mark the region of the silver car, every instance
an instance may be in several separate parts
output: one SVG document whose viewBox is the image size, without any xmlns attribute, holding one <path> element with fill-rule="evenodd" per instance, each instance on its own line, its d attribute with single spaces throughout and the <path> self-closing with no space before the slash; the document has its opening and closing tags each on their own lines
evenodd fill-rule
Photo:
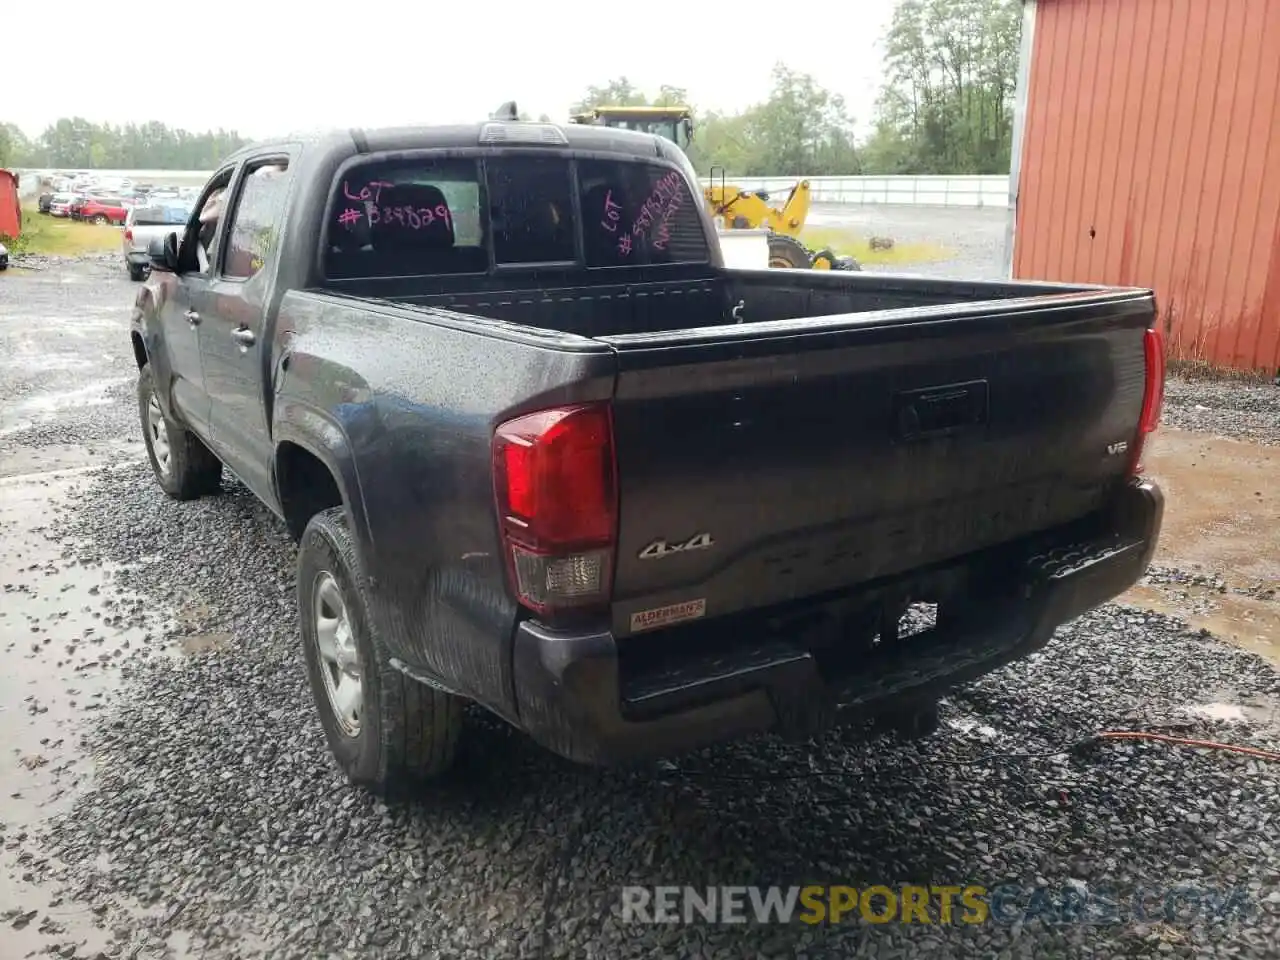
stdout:
<svg viewBox="0 0 1280 960">
<path fill-rule="evenodd" d="M 176 199 L 152 200 L 133 206 L 126 217 L 122 243 L 125 262 L 131 280 L 142 281 L 149 271 L 148 247 L 152 239 L 161 238 L 171 232 L 182 232 L 192 213 L 192 205 L 188 201 Z"/>
</svg>

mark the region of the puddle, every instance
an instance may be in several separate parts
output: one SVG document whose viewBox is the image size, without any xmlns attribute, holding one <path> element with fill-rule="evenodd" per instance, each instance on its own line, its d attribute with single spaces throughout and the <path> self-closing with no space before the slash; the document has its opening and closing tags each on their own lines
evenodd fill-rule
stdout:
<svg viewBox="0 0 1280 960">
<path fill-rule="evenodd" d="M 1227 723 L 1257 724 L 1270 725 L 1280 721 L 1280 711 L 1277 706 L 1258 702 L 1239 703 L 1226 701 L 1218 701 L 1185 707 L 1186 712 L 1200 718 Z"/>
<path fill-rule="evenodd" d="M 176 638 L 177 648 L 184 655 L 192 656 L 209 653 L 217 653 L 222 652 L 230 648 L 232 644 L 232 634 L 223 632 L 195 634 Z"/>
<path fill-rule="evenodd" d="M 994 728 L 966 716 L 951 717 L 944 720 L 945 724 L 958 732 L 966 734 L 975 733 L 988 740 L 995 740 L 999 738 L 999 732 Z"/>
<path fill-rule="evenodd" d="M 0 883 L 0 912 L 4 957 L 21 957 L 56 944 L 78 943 L 77 956 L 92 955 L 109 944 L 109 933 L 94 926 L 90 906 L 64 904 L 55 894 L 24 879 L 33 852 L 22 850 L 29 829 L 47 817 L 68 810 L 76 790 L 93 776 L 93 761 L 79 749 L 79 725 L 99 712 L 118 679 L 119 663 L 126 652 L 148 644 L 148 634 L 155 631 L 139 600 L 115 588 L 110 565 L 63 559 L 61 546 L 46 539 L 42 531 L 77 483 L 85 482 L 82 471 L 7 477 L 0 481 L 0 646 L 7 666 L 0 673 L 0 831 L 4 844 L 0 865 L 7 879 Z M 38 915 L 23 926 L 22 919 L 35 909 Z"/>
<path fill-rule="evenodd" d="M 1141 585 L 1131 589 L 1119 599 L 1161 613 L 1182 618 L 1195 627 L 1208 630 L 1215 635 L 1263 657 L 1280 666 L 1280 603 L 1243 596 L 1224 594 L 1206 587 L 1181 585 L 1175 588 L 1162 585 Z"/>
<path fill-rule="evenodd" d="M 1213 703 L 1186 708 L 1188 712 L 1208 719 L 1232 722 L 1245 722 L 1249 719 L 1244 707 L 1236 704 L 1222 703 Z"/>
<path fill-rule="evenodd" d="M 75 472 L 84 473 L 106 464 L 114 464 L 124 461 L 136 461 L 145 458 L 145 448 L 141 439 L 126 439 L 97 441 L 87 446 L 80 444 L 50 444 L 39 447 L 22 447 L 3 450 L 3 455 L 0 459 L 0 480 L 38 474 L 52 474 L 57 471 L 67 475 Z"/>
<path fill-rule="evenodd" d="M 48 420 L 58 413 L 66 410 L 111 404 L 119 401 L 106 394 L 112 387 L 132 381 L 132 377 L 116 377 L 96 380 L 74 389 L 35 394 L 9 406 L 4 413 L 9 425 L 0 428 L 0 438 L 29 428 L 38 420 Z"/>
<path fill-rule="evenodd" d="M 1267 594 L 1265 586 L 1280 583 L 1280 495 L 1273 482 L 1280 473 L 1280 450 L 1163 427 L 1155 436 L 1146 464 L 1166 494 L 1166 510 L 1155 565 L 1192 574 L 1182 582 L 1149 582 L 1132 588 L 1121 599 L 1155 611 L 1179 617 L 1280 665 L 1280 598 Z"/>
</svg>

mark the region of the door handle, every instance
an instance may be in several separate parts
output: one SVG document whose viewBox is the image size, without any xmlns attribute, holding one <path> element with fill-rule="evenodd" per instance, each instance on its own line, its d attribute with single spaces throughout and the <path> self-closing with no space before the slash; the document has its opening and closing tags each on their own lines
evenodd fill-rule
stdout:
<svg viewBox="0 0 1280 960">
<path fill-rule="evenodd" d="M 231 336 L 242 346 L 246 347 L 254 344 L 256 339 L 253 331 L 247 328 L 236 328 L 231 331 Z"/>
<path fill-rule="evenodd" d="M 185 311 L 184 315 L 189 324 L 194 326 L 199 324 L 200 320 L 200 315 L 194 310 L 190 310 Z"/>
</svg>

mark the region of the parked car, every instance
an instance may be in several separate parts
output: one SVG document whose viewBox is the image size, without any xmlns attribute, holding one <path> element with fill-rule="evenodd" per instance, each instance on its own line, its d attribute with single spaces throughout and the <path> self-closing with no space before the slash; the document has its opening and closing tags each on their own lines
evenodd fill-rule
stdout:
<svg viewBox="0 0 1280 960">
<path fill-rule="evenodd" d="M 51 191 L 41 192 L 38 198 L 37 204 L 39 213 L 44 214 L 49 214 L 55 193 Z"/>
<path fill-rule="evenodd" d="M 7 247 L 0 241 L 0 271 L 6 270 L 9 265 L 9 253 Z"/>
<path fill-rule="evenodd" d="M 78 204 L 72 204 L 72 216 L 76 219 L 102 225 L 106 224 L 119 225 L 125 222 L 130 207 L 123 198 L 110 196 L 91 196 L 85 198 Z"/>
<path fill-rule="evenodd" d="M 51 199 L 49 212 L 52 217 L 66 218 L 71 216 L 71 207 L 81 198 L 73 192 L 54 193 Z"/>
<path fill-rule="evenodd" d="M 131 280 L 142 281 L 149 271 L 148 249 L 152 240 L 163 237 L 184 226 L 190 218 L 192 211 L 191 204 L 175 200 L 171 202 L 151 202 L 134 206 L 127 212 L 122 239 L 122 247 L 125 264 Z"/>
<path fill-rule="evenodd" d="M 839 711 L 917 733 L 934 725 L 942 692 L 1042 647 L 1059 625 L 1124 591 L 1146 571 L 1160 531 L 1164 498 L 1141 469 L 1144 442 L 1158 422 L 1165 373 L 1151 291 L 1049 283 L 956 281 L 858 272 L 726 269 L 691 163 L 673 143 L 620 129 L 493 121 L 479 125 L 378 131 L 252 146 L 227 159 L 204 189 L 234 198 L 206 234 L 197 222 L 151 245 L 152 278 L 139 292 L 131 324 L 141 422 L 154 478 L 170 497 L 185 501 L 217 491 L 225 464 L 298 539 L 296 594 L 307 677 L 331 751 L 350 780 L 379 789 L 441 773 L 453 760 L 464 701 L 476 701 L 555 752 L 588 764 L 661 756 L 771 728 L 804 738 L 833 724 Z M 931 628 L 908 635 L 901 616 L 911 603 L 937 604 Z"/>
</svg>

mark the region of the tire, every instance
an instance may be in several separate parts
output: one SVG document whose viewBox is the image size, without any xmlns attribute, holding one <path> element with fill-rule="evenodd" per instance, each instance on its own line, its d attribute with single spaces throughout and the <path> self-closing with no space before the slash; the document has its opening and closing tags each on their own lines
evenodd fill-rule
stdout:
<svg viewBox="0 0 1280 960">
<path fill-rule="evenodd" d="M 142 281 L 145 276 L 145 265 L 141 264 L 127 263 L 129 277 L 131 281 L 138 282 Z"/>
<path fill-rule="evenodd" d="M 151 369 L 148 363 L 140 370 L 137 391 L 139 414 L 149 460 L 158 484 L 174 500 L 185 501 L 220 492 L 222 464 L 194 434 L 170 420 L 159 406 Z"/>
<path fill-rule="evenodd" d="M 101 226 L 109 223 L 109 218 L 101 213 L 92 217 L 91 221 L 93 224 Z"/>
<path fill-rule="evenodd" d="M 811 265 L 810 255 L 804 246 L 798 241 L 788 236 L 780 234 L 772 234 L 768 240 L 769 267 L 776 268 L 810 269 Z"/>
<path fill-rule="evenodd" d="M 334 760 L 350 781 L 381 795 L 393 794 L 444 774 L 453 765 L 461 726 L 463 700 L 411 679 L 390 665 L 391 656 L 372 614 L 370 590 L 356 551 L 343 507 L 324 510 L 311 518 L 300 541 L 297 564 L 297 599 L 303 651 L 311 692 Z M 322 654 L 320 619 L 339 622 L 330 655 Z M 338 691 L 358 674 L 359 708 L 349 711 L 341 709 L 348 702 Z M 343 612 L 333 601 L 335 590 Z"/>
</svg>

